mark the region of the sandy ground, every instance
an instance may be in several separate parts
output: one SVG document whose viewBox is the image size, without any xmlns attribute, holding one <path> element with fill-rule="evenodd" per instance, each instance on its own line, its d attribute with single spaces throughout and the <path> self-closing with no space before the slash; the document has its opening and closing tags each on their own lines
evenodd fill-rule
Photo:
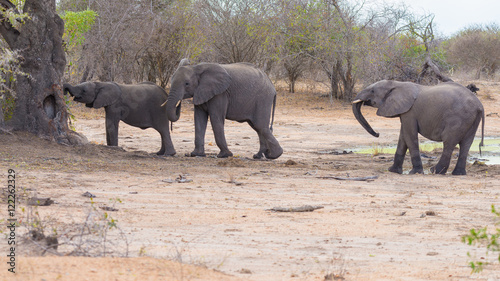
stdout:
<svg viewBox="0 0 500 281">
<path fill-rule="evenodd" d="M 363 107 L 363 113 L 381 137 L 373 138 L 354 119 L 349 105 L 331 104 L 317 93 L 290 94 L 280 93 L 273 132 L 285 151 L 279 159 L 271 161 L 257 161 L 250 158 L 258 149 L 258 138 L 248 125 L 227 121 L 226 136 L 235 158 L 215 159 L 218 152 L 210 127 L 207 132 L 206 147 L 209 158 L 191 158 L 183 156 L 193 149 L 193 106 L 184 106 L 180 121 L 174 124 L 172 139 L 178 154 L 174 157 L 158 157 L 154 154 L 160 147 L 160 136 L 153 129 L 142 130 L 120 123 L 119 149 L 106 147 L 103 114 L 91 109 L 75 107 L 75 129 L 89 138 L 90 144 L 76 147 L 61 146 L 23 133 L 12 135 L 0 134 L 0 175 L 6 183 L 8 169 L 15 169 L 18 203 L 16 215 L 21 224 L 15 232 L 18 243 L 16 275 L 8 272 L 7 257 L 9 247 L 5 240 L 0 247 L 0 280 L 466 280 L 500 280 L 500 266 L 494 253 L 487 255 L 483 248 L 475 248 L 462 243 L 461 238 L 472 228 L 495 227 L 490 205 L 500 206 L 500 165 L 468 165 L 468 176 L 429 175 L 429 169 L 437 159 L 423 158 L 426 175 L 399 175 L 387 172 L 393 157 L 385 147 L 397 144 L 400 120 L 377 117 L 373 109 Z M 48 236 L 57 232 L 60 244 L 57 251 L 44 253 L 25 240 L 28 222 L 33 223 L 36 218 L 40 219 L 44 234 Z M 102 249 L 102 242 L 85 246 L 74 232 L 85 223 L 96 226 L 115 222 L 118 228 L 109 229 L 106 235 L 106 250 Z M 490 83 L 479 93 L 487 114 L 500 112 L 500 83 Z M 486 137 L 500 138 L 500 118 L 497 113 L 486 117 Z M 477 259 L 494 261 L 482 273 L 471 275 L 468 253 Z M 325 207 L 311 212 L 271 212 L 272 207 L 298 207 L 305 205 L 319 205 Z M 27 207 L 26 197 L 49 197 L 56 202 L 49 206 Z M 115 257 L 85 257 L 63 256 L 75 250 L 75 244 L 84 252 Z M 378 176 L 372 181 L 335 180 L 331 176 L 350 177 Z M 372 149 L 368 154 L 346 153 L 359 148 Z M 7 204 L 3 203 L 0 218 L 7 219 Z M 86 191 L 95 194 L 93 200 L 81 195 Z M 439 156 L 439 151 L 425 152 L 430 157 Z M 404 166 L 406 173 L 411 168 L 408 158 Z M 99 207 L 114 207 L 117 211 L 104 210 Z"/>
</svg>

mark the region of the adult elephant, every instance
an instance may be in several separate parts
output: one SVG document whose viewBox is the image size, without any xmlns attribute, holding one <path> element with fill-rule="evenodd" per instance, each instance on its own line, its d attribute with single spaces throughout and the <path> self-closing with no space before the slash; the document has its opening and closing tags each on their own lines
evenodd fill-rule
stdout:
<svg viewBox="0 0 500 281">
<path fill-rule="evenodd" d="M 172 77 L 170 90 L 166 105 L 169 121 L 174 122 L 180 118 L 181 100 L 192 97 L 195 110 L 194 116 L 195 128 L 195 149 L 188 156 L 205 156 L 204 143 L 206 129 L 209 115 L 217 146 L 221 149 L 217 157 L 222 158 L 234 155 L 228 148 L 224 132 L 224 125 L 225 119 L 248 123 L 258 133 L 260 144 L 260 149 L 253 157 L 258 160 L 264 156 L 269 159 L 277 159 L 283 151 L 277 140 L 272 134 L 272 126 L 276 101 L 276 91 L 272 83 L 265 73 L 251 64 L 243 63 L 226 64 L 202 63 L 190 66 L 188 61 L 184 59 Z M 271 111 L 272 118 L 270 127 Z"/>
<path fill-rule="evenodd" d="M 68 93 L 74 97 L 74 101 L 85 103 L 87 107 L 94 108 L 105 107 L 105 114 L 106 138 L 108 146 L 118 146 L 118 130 L 119 122 L 122 121 L 130 125 L 144 129 L 152 127 L 160 133 L 162 142 L 161 149 L 156 153 L 159 155 L 173 155 L 176 153 L 171 140 L 169 129 L 169 123 L 166 110 L 160 106 L 167 98 L 166 92 L 160 87 L 153 83 L 148 82 L 132 85 L 125 85 L 112 82 L 85 82 L 74 86 L 67 84 L 63 84 L 64 94 Z"/>
<path fill-rule="evenodd" d="M 409 82 L 402 82 L 383 80 L 369 86 L 357 95 L 353 104 L 353 113 L 361 125 L 371 134 L 376 137 L 380 136 L 371 127 L 362 115 L 360 110 L 362 104 L 378 108 L 377 115 L 387 117 L 400 117 L 401 127 L 399 139 L 393 165 L 388 170 L 393 172 L 402 174 L 402 166 L 406 152 L 409 148 L 413 167 L 409 174 L 424 173 L 419 150 L 418 133 L 432 141 L 443 141 L 443 152 L 437 164 L 430 169 L 432 173 L 445 174 L 449 166 L 452 153 L 457 144 L 460 146 L 459 157 L 452 175 L 466 175 L 466 161 L 470 147 L 473 142 L 479 124 L 482 120 L 482 132 L 480 148 L 483 144 L 484 136 L 484 110 L 480 101 L 471 91 L 459 84 L 452 82 L 443 83 L 433 86 L 425 86 Z"/>
</svg>

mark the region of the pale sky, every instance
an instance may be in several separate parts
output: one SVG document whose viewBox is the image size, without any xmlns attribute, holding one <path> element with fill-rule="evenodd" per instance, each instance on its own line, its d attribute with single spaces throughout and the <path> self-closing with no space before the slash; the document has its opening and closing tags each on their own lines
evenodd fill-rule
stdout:
<svg viewBox="0 0 500 281">
<path fill-rule="evenodd" d="M 431 13 L 435 15 L 434 22 L 436 25 L 436 33 L 448 37 L 468 26 L 472 24 L 484 24 L 495 23 L 500 26 L 500 0 L 371 0 L 374 2 L 400 3 L 402 2 L 411 7 L 414 12 L 422 15 Z"/>
</svg>

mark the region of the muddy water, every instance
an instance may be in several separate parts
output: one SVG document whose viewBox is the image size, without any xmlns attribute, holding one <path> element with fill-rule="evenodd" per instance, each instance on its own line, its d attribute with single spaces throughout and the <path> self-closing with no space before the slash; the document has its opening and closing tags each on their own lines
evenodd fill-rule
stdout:
<svg viewBox="0 0 500 281">
<path fill-rule="evenodd" d="M 486 162 L 486 164 L 500 164 L 500 138 L 489 137 L 484 139 L 484 145 L 481 149 L 482 154 L 479 153 L 479 148 L 480 138 L 476 138 L 470 149 L 469 154 L 469 161 L 473 161 L 478 160 Z M 351 150 L 355 153 L 368 154 L 374 155 L 383 153 L 386 154 L 394 154 L 396 151 L 396 145 L 386 146 L 381 146 L 375 145 L 370 147 L 359 147 Z M 421 153 L 431 152 L 437 149 L 441 150 L 443 146 L 441 142 L 437 142 L 425 140 L 420 142 L 420 149 Z"/>
</svg>

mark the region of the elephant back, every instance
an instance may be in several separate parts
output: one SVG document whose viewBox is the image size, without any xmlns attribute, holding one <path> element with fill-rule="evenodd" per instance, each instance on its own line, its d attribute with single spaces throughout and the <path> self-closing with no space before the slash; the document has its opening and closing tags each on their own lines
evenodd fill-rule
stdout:
<svg viewBox="0 0 500 281">
<path fill-rule="evenodd" d="M 229 92 L 239 91 L 239 88 L 246 87 L 246 93 L 251 95 L 262 96 L 268 96 L 273 99 L 276 94 L 276 90 L 272 82 L 265 72 L 253 64 L 249 63 L 235 63 L 233 64 L 222 65 L 231 76 L 232 82 L 228 90 Z"/>
<path fill-rule="evenodd" d="M 130 85 L 118 84 L 122 90 L 122 96 L 123 100 L 126 100 L 129 104 L 135 106 L 139 110 L 143 110 L 146 112 L 153 110 L 161 110 L 161 106 L 167 99 L 167 94 L 164 89 L 153 83 L 147 82 L 136 84 Z"/>
</svg>

